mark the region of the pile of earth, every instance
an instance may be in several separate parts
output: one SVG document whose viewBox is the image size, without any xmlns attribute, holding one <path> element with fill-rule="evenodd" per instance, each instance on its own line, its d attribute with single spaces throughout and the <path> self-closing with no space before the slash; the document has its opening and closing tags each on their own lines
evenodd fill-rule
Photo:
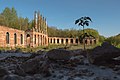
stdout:
<svg viewBox="0 0 120 80">
<path fill-rule="evenodd" d="M 0 56 L 0 80 L 120 80 L 120 65 L 119 63 L 120 59 L 118 58 L 120 53 L 120 49 L 113 46 L 108 43 L 104 42 L 101 46 L 97 47 L 90 51 L 84 51 L 79 49 L 77 50 L 56 49 L 51 50 L 47 52 L 43 51 L 38 51 L 35 53 L 27 53 L 10 51 L 6 52 L 1 51 Z M 110 62 L 117 62 L 115 64 L 111 64 Z M 107 66 L 110 65 L 112 65 L 112 68 L 111 66 Z M 108 60 L 111 61 L 109 62 L 108 62 Z M 86 55 L 86 56 L 84 55 L 85 53 Z M 106 63 L 107 65 L 105 65 Z"/>
</svg>

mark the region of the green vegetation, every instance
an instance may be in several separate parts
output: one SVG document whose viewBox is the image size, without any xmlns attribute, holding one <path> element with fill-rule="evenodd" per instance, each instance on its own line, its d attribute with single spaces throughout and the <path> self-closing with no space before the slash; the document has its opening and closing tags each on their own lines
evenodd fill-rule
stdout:
<svg viewBox="0 0 120 80">
<path fill-rule="evenodd" d="M 4 12 L 0 13 L 0 25 L 6 26 L 12 28 L 19 29 L 20 30 L 24 30 L 31 29 L 33 25 L 33 21 L 29 21 L 29 19 L 27 18 L 18 17 L 17 12 L 14 7 L 10 9 L 11 8 L 6 7 L 3 11 Z"/>
<path fill-rule="evenodd" d="M 79 32 L 79 30 L 73 29 L 67 29 L 61 30 L 63 29 L 58 29 L 55 27 L 48 27 L 48 36 L 53 37 L 65 37 L 76 38 L 78 36 Z M 64 34 L 64 35 L 63 36 L 63 34 Z"/>
<path fill-rule="evenodd" d="M 99 36 L 99 42 L 100 44 L 104 42 L 106 38 L 104 36 L 100 35 Z"/>
<path fill-rule="evenodd" d="M 66 29 L 62 30 L 63 29 L 58 29 L 55 27 L 48 27 L 48 36 L 53 37 L 65 37 L 76 38 L 81 37 L 79 36 L 83 34 L 83 30 L 70 29 Z M 87 28 L 88 29 L 84 29 L 85 33 L 89 34 L 90 36 L 90 34 L 97 38 L 99 38 L 99 34 L 98 31 L 93 29 Z M 64 34 L 64 35 L 63 36 L 63 34 Z"/>
<path fill-rule="evenodd" d="M 110 37 L 105 40 L 106 41 L 112 44 L 112 45 L 116 46 L 120 48 L 120 34 L 118 34 L 118 35 Z"/>
<path fill-rule="evenodd" d="M 81 18 L 77 20 L 76 19 L 76 24 L 77 24 L 83 27 L 83 30 L 78 30 L 71 28 L 73 29 L 67 29 L 61 30 L 63 29 L 58 29 L 55 27 L 48 27 L 48 36 L 53 37 L 62 37 L 67 38 L 65 37 L 74 38 L 80 38 L 80 37 L 83 33 L 83 32 L 88 34 L 89 35 L 95 36 L 94 37 L 99 39 L 99 43 L 97 44 L 100 44 L 105 41 L 106 41 L 120 48 L 120 34 L 118 34 L 118 35 L 107 38 L 103 37 L 105 36 L 99 35 L 99 34 L 97 30 L 92 29 L 88 28 L 89 29 L 84 29 L 85 24 L 87 26 L 89 26 L 89 21 L 90 21 L 92 20 L 88 17 L 83 17 Z M 28 29 L 32 29 L 32 28 L 34 25 L 34 20 L 29 21 L 29 19 L 27 17 L 25 18 L 22 17 L 17 15 L 17 12 L 14 7 L 12 8 L 10 8 L 6 7 L 0 14 L 0 25 L 5 26 L 12 28 L 18 29 L 20 30 L 24 30 L 24 31 Z M 39 50 L 37 49 L 42 49 L 47 50 L 55 48 L 65 47 L 67 45 L 49 45 L 48 47 L 44 47 L 32 48 L 20 48 L 24 51 L 34 51 L 32 52 Z M 0 50 L 8 50 L 11 48 L 0 48 Z M 71 49 L 76 48 L 77 50 L 77 47 L 76 46 L 72 46 Z M 81 49 L 81 45 L 77 45 L 80 47 Z M 91 46 L 86 46 L 89 47 Z M 83 48 L 83 45 L 82 46 Z"/>
<path fill-rule="evenodd" d="M 83 17 L 82 17 L 76 20 L 75 23 L 76 24 L 78 24 L 78 26 L 82 26 L 83 28 L 83 36 L 84 37 L 80 38 L 84 40 L 84 51 L 85 49 L 85 39 L 84 38 L 89 34 L 85 33 L 84 29 L 85 25 L 88 26 L 89 26 L 89 22 L 91 21 L 92 22 L 91 18 L 89 17 L 85 17 L 87 16 Z"/>
</svg>

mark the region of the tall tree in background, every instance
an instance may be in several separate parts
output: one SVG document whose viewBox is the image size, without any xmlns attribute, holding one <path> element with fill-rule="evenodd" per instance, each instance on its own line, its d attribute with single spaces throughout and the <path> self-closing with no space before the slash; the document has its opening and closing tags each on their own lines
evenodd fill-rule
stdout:
<svg viewBox="0 0 120 80">
<path fill-rule="evenodd" d="M 83 41 L 84 45 L 84 51 L 85 49 L 85 33 L 84 28 L 85 24 L 86 26 L 90 26 L 89 25 L 90 20 L 92 22 L 91 18 L 89 17 L 85 17 L 87 16 L 83 17 L 82 17 L 76 20 L 75 23 L 76 24 L 78 24 L 78 26 L 82 26 L 83 28 L 83 37 L 84 43 Z"/>
<path fill-rule="evenodd" d="M 4 23 L 5 21 L 4 25 L 9 27 L 13 27 L 14 28 L 16 26 L 16 22 L 18 18 L 17 13 L 15 9 L 16 8 L 11 8 L 11 9 L 7 7 L 6 7 L 1 14 L 4 18 Z"/>
<path fill-rule="evenodd" d="M 4 16 L 0 14 L 0 25 L 5 25 L 5 17 Z"/>
<path fill-rule="evenodd" d="M 30 21 L 30 23 L 28 18 L 18 17 L 17 12 L 13 6 L 13 8 L 9 8 L 7 7 L 2 11 L 4 12 L 0 13 L 0 25 L 8 27 L 17 29 L 21 30 L 25 30 L 24 31 L 28 29 L 32 29 L 33 25 L 32 26 L 32 21 Z"/>
</svg>

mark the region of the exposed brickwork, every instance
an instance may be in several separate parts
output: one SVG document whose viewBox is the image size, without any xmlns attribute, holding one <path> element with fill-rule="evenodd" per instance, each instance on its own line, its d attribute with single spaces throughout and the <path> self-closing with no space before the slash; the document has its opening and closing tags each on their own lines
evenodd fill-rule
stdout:
<svg viewBox="0 0 120 80">
<path fill-rule="evenodd" d="M 20 38 L 21 34 L 23 35 L 23 39 L 25 42 L 25 40 L 24 36 L 25 32 L 20 30 L 15 29 L 6 27 L 4 26 L 0 26 L 0 46 L 3 47 L 11 47 L 20 46 L 24 47 L 25 43 L 21 44 L 20 41 L 21 36 Z M 6 39 L 6 35 L 7 31 L 9 34 L 9 44 L 7 44 Z M 17 36 L 17 44 L 14 44 L 14 36 L 15 32 Z"/>
<path fill-rule="evenodd" d="M 0 26 L 0 47 L 19 47 L 17 46 L 22 47 L 33 47 L 44 46 L 48 46 L 48 44 L 58 44 L 56 45 L 62 44 L 67 45 L 65 44 L 72 45 L 76 45 L 80 44 L 79 40 L 76 38 L 69 38 L 53 37 L 48 37 L 48 35 L 44 33 L 33 31 L 35 30 L 24 31 L 11 28 L 6 27 L 4 26 Z M 99 41 L 93 38 L 92 39 L 86 38 L 85 38 L 85 41 L 86 45 L 90 45 L 94 44 L 98 42 Z M 7 33 L 9 33 L 9 43 L 8 45 L 7 40 L 6 36 L 7 38 Z M 23 42 L 21 45 L 21 34 L 23 37 Z M 16 45 L 15 42 L 15 33 L 17 37 L 16 38 Z"/>
<path fill-rule="evenodd" d="M 36 12 L 35 10 L 34 17 L 34 25 L 32 29 L 30 30 L 24 31 L 11 28 L 6 27 L 4 26 L 0 26 L 0 47 L 33 47 L 44 46 L 48 46 L 48 44 L 55 44 L 60 45 L 58 44 L 63 44 L 67 45 L 65 44 L 71 45 L 71 44 L 73 45 L 80 44 L 80 43 L 79 39 L 75 38 L 69 38 L 53 37 L 48 37 L 47 31 L 47 27 L 48 27 L 46 22 L 46 18 L 42 17 L 42 15 L 40 15 L 40 12 Z M 86 46 L 87 45 L 94 44 L 98 42 L 99 41 L 94 38 L 85 38 L 85 39 L 84 41 L 83 39 L 83 44 L 85 40 Z"/>
<path fill-rule="evenodd" d="M 78 38 L 69 38 L 55 37 L 49 37 L 48 39 L 48 43 L 51 44 L 57 44 L 58 45 L 62 44 L 67 45 L 65 44 L 72 45 L 76 45 L 81 44 L 81 43 Z M 85 44 L 88 45 L 92 45 L 97 43 L 98 41 L 98 40 L 94 38 L 90 38 L 86 37 L 85 40 Z M 84 44 L 84 39 L 83 42 Z"/>
<path fill-rule="evenodd" d="M 27 47 L 28 46 L 33 47 L 44 46 L 48 46 L 48 35 L 38 32 L 32 31 L 25 31 L 27 32 L 24 31 L 11 28 L 6 27 L 4 26 L 0 26 L 0 47 L 19 47 L 17 46 L 22 47 Z M 9 34 L 9 43 L 8 45 L 7 40 L 6 37 L 8 32 Z M 21 33 L 23 37 L 23 44 L 21 44 Z M 16 38 L 16 45 L 15 42 L 15 33 L 17 37 Z M 31 35 L 29 36 L 27 38 L 27 35 Z M 35 40 L 35 36 L 36 34 L 36 38 Z M 27 39 L 29 39 L 29 43 L 28 40 Z"/>
</svg>

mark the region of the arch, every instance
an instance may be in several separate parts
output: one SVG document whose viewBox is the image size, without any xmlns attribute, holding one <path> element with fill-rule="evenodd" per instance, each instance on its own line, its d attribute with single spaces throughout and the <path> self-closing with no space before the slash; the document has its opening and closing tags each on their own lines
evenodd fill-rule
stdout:
<svg viewBox="0 0 120 80">
<path fill-rule="evenodd" d="M 70 43 L 74 44 L 73 43 L 73 39 L 70 39 Z"/>
<path fill-rule="evenodd" d="M 34 35 L 34 44 L 36 44 L 36 35 Z"/>
<path fill-rule="evenodd" d="M 17 44 L 17 35 L 18 34 L 14 33 L 14 44 Z"/>
<path fill-rule="evenodd" d="M 78 39 L 77 40 L 76 38 L 75 43 L 78 43 Z"/>
<path fill-rule="evenodd" d="M 66 39 L 66 43 L 68 43 L 68 39 Z"/>
<path fill-rule="evenodd" d="M 9 44 L 10 38 L 9 32 L 7 32 L 6 35 L 6 44 Z"/>
<path fill-rule="evenodd" d="M 59 44 L 59 39 L 57 39 L 57 43 Z"/>
<path fill-rule="evenodd" d="M 45 43 L 44 34 L 43 37 L 43 46 Z"/>
<path fill-rule="evenodd" d="M 27 37 L 30 37 L 30 34 L 27 34 Z"/>
<path fill-rule="evenodd" d="M 21 36 L 20 40 L 21 42 L 19 43 L 23 44 L 23 35 L 21 33 L 20 38 Z"/>
<path fill-rule="evenodd" d="M 30 46 L 30 34 L 26 34 L 28 35 L 25 37 L 27 37 L 26 44 L 29 48 Z"/>
<path fill-rule="evenodd" d="M 51 37 L 50 43 L 52 43 L 52 39 Z"/>
<path fill-rule="evenodd" d="M 54 42 L 55 44 L 55 40 L 54 38 Z"/>
<path fill-rule="evenodd" d="M 62 38 L 61 41 L 62 45 L 64 42 L 64 40 Z"/>
<path fill-rule="evenodd" d="M 40 42 L 39 36 L 38 34 L 38 47 Z"/>
<path fill-rule="evenodd" d="M 92 44 L 92 39 L 90 39 L 90 44 Z"/>
</svg>

